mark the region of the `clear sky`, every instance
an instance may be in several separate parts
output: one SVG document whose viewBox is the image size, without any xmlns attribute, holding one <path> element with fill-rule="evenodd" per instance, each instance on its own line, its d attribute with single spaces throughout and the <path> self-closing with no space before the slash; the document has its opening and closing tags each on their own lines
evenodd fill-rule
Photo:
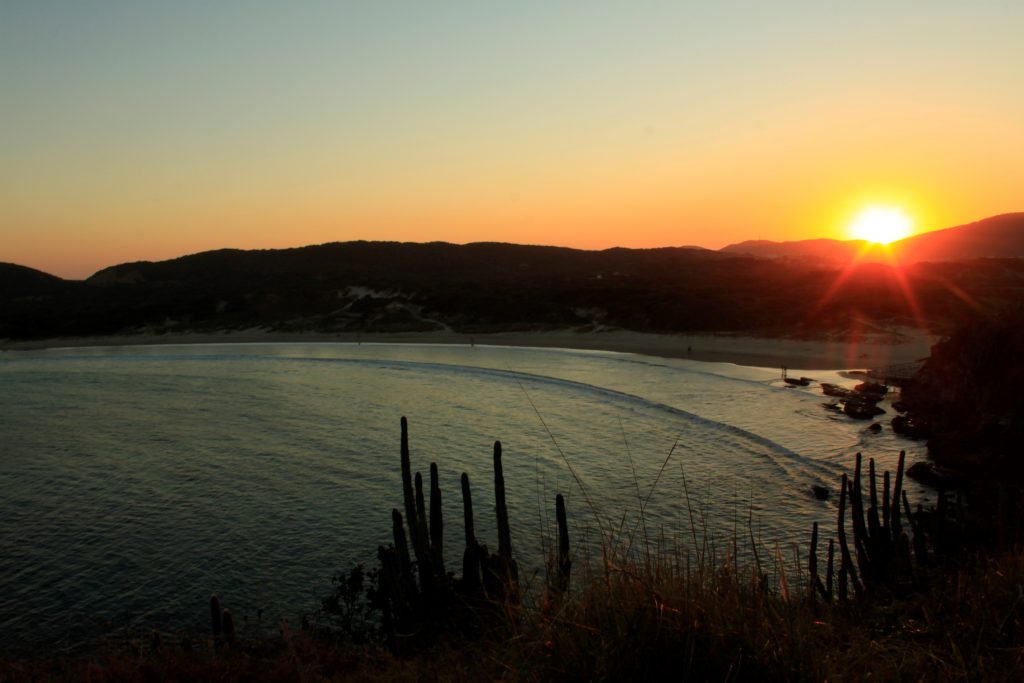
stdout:
<svg viewBox="0 0 1024 683">
<path fill-rule="evenodd" d="M 357 239 L 502 241 L 583 247 L 699 245 L 715 248 L 746 239 L 846 238 L 845 227 L 865 204 L 895 205 L 914 217 L 916 231 L 941 228 L 1024 208 L 1024 2 L 976 0 L 633 2 L 344 2 L 0 0 L 0 258 L 68 277 L 82 277 L 113 263 L 167 258 L 219 247 L 268 248 Z"/>
</svg>

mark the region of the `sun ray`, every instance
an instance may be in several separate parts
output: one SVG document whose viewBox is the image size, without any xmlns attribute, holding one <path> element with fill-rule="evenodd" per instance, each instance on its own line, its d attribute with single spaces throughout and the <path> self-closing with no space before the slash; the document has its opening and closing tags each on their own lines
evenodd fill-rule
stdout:
<svg viewBox="0 0 1024 683">
<path fill-rule="evenodd" d="M 874 257 L 881 256 L 883 262 L 888 268 L 906 304 L 909 313 L 918 329 L 927 333 L 930 327 L 907 271 L 895 256 L 889 244 L 906 237 L 912 232 L 913 220 L 899 208 L 880 206 L 867 206 L 855 217 L 848 229 L 852 237 L 862 240 L 863 244 L 851 260 L 839 273 L 811 310 L 809 318 L 816 317 L 837 295 L 861 267 L 869 254 Z"/>
</svg>

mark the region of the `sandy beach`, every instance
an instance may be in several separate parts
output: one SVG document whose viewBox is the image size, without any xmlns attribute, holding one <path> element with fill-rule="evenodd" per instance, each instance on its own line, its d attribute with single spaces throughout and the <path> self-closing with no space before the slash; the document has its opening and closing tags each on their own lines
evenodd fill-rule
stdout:
<svg viewBox="0 0 1024 683">
<path fill-rule="evenodd" d="M 926 358 L 937 338 L 909 328 L 901 328 L 889 333 L 862 336 L 858 338 L 811 340 L 717 334 L 685 335 L 663 335 L 620 330 L 578 332 L 570 330 L 508 332 L 472 335 L 449 332 L 433 332 L 338 334 L 305 332 L 299 333 L 271 332 L 259 329 L 218 333 L 149 334 L 0 342 L 3 351 L 36 350 L 51 348 L 171 344 L 310 342 L 371 343 L 462 344 L 601 350 L 762 367 L 787 367 L 795 370 L 854 369 L 879 368 Z"/>
</svg>

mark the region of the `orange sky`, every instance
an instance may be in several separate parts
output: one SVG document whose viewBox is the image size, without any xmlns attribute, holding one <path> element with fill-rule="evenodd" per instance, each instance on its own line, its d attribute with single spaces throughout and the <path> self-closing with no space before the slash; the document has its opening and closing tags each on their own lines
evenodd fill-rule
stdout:
<svg viewBox="0 0 1024 683">
<path fill-rule="evenodd" d="M 794 2 L 726 2 L 697 7 L 644 3 L 617 10 L 581 3 L 519 5 L 502 9 L 405 6 L 340 8 L 333 3 L 308 3 L 298 10 L 273 3 L 87 7 L 85 3 L 29 3 L 0 10 L 0 260 L 82 278 L 112 263 L 166 258 L 219 247 L 269 248 L 354 239 L 502 241 L 594 248 L 697 245 L 715 248 L 746 239 L 847 238 L 846 226 L 867 203 L 902 207 L 922 230 L 942 228 L 1021 208 L 1020 180 L 1024 175 L 1024 90 L 1019 72 L 1024 46 L 1015 33 L 1024 22 L 1024 4 L 994 2 L 812 3 Z"/>
</svg>

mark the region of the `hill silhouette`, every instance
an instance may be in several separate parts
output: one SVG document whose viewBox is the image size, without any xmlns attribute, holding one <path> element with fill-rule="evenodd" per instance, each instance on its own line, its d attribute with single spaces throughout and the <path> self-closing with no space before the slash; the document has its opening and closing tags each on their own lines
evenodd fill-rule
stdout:
<svg viewBox="0 0 1024 683">
<path fill-rule="evenodd" d="M 16 264 L 0 262 L 0 293 L 7 297 L 16 296 L 28 296 L 52 293 L 61 289 L 65 283 L 62 279 L 38 270 Z"/>
<path fill-rule="evenodd" d="M 949 261 L 975 258 L 1024 257 L 1024 212 L 999 215 L 961 226 L 920 234 L 892 243 L 891 249 L 898 262 L 905 263 L 932 261 Z"/>
<path fill-rule="evenodd" d="M 797 260 L 812 263 L 848 263 L 863 251 L 867 244 L 861 240 L 845 241 L 823 238 L 819 239 L 780 242 L 767 240 L 751 240 L 729 245 L 720 249 L 720 253 L 751 256 L 761 258 Z"/>
<path fill-rule="evenodd" d="M 457 245 L 443 243 L 347 242 L 278 250 L 216 250 L 158 262 L 134 262 L 104 268 L 85 281 L 68 281 L 9 264 L 0 269 L 0 338 L 21 339 L 73 336 L 227 330 L 259 327 L 273 330 L 335 332 L 449 330 L 466 333 L 561 328 L 592 330 L 614 327 L 653 332 L 727 332 L 815 336 L 841 334 L 874 325 L 913 324 L 923 321 L 949 327 L 977 308 L 995 307 L 1018 298 L 1024 286 L 1024 260 L 986 259 L 967 262 L 922 264 L 901 270 L 869 262 L 850 269 L 807 261 L 800 263 L 735 255 L 693 248 L 578 250 L 565 248 L 488 243 Z"/>
<path fill-rule="evenodd" d="M 976 258 L 989 258 L 1024 257 L 1024 213 L 1010 213 L 991 217 L 973 223 L 916 235 L 892 243 L 885 250 L 860 240 L 847 241 L 823 239 L 777 242 L 762 240 L 743 242 L 726 246 L 719 251 L 728 254 L 741 254 L 765 258 L 779 258 L 817 262 L 847 263 L 856 257 L 869 261 L 907 263 L 957 261 Z"/>
</svg>

